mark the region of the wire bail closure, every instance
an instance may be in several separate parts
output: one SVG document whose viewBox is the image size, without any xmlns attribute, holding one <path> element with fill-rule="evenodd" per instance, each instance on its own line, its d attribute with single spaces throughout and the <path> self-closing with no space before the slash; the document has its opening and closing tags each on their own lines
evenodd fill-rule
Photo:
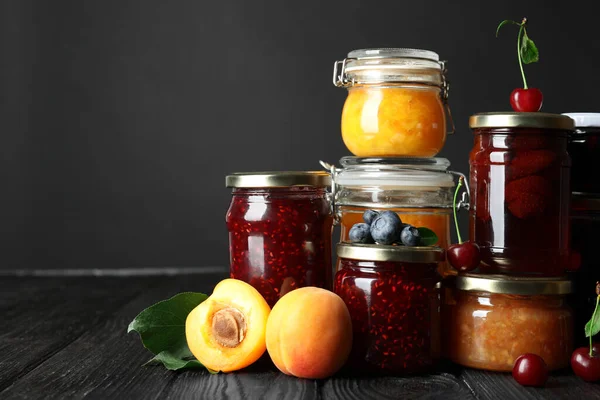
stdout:
<svg viewBox="0 0 600 400">
<path fill-rule="evenodd" d="M 339 222 L 339 217 L 337 213 L 336 202 L 337 188 L 336 181 L 338 170 L 335 166 L 328 163 L 324 161 L 320 160 L 319 163 L 324 169 L 330 173 L 331 177 L 331 190 L 328 195 L 328 199 L 330 203 L 330 210 L 333 216 L 334 220 L 334 225 L 338 225 L 340 221 Z"/>
</svg>

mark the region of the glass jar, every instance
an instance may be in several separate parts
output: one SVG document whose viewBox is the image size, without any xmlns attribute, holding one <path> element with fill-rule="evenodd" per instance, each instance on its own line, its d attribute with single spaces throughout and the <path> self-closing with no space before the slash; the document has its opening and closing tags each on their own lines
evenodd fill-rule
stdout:
<svg viewBox="0 0 600 400">
<path fill-rule="evenodd" d="M 442 313 L 444 336 L 444 352 L 453 362 L 467 367 L 495 371 L 512 371 L 516 358 L 525 353 L 533 353 L 543 358 L 550 370 L 555 370 L 568 367 L 573 349 L 573 317 L 571 308 L 567 305 L 565 296 L 571 292 L 571 282 L 565 279 L 521 277 L 511 277 L 503 275 L 483 275 L 465 274 L 452 278 L 451 289 L 443 289 Z"/>
<path fill-rule="evenodd" d="M 595 285 L 600 279 L 600 272 L 596 247 L 600 230 L 600 195 L 595 196 L 578 194 L 573 194 L 571 206 L 572 240 L 572 246 L 574 254 L 579 254 L 580 258 L 579 268 L 572 274 L 574 282 L 574 293 L 571 297 L 573 307 L 575 311 L 575 326 L 582 327 L 589 321 L 594 310 L 596 302 Z M 581 340 L 582 346 L 586 340 L 583 334 L 576 336 L 577 341 Z"/>
<path fill-rule="evenodd" d="M 341 242 L 348 241 L 349 230 L 356 223 L 363 222 L 362 215 L 367 209 L 396 211 L 403 222 L 419 227 L 426 227 L 434 231 L 439 239 L 436 245 L 446 249 L 450 244 L 450 231 L 452 216 L 453 195 L 455 190 L 454 175 L 463 175 L 449 170 L 450 162 L 443 158 L 367 158 L 345 157 L 340 160 L 343 169 L 335 170 L 334 179 L 336 187 L 335 210 L 341 226 Z M 439 264 L 441 275 L 457 273 L 444 262 Z"/>
<path fill-rule="evenodd" d="M 571 191 L 594 194 L 600 194 L 600 165 L 597 159 L 600 154 L 600 113 L 568 113 L 562 114 L 572 118 L 575 122 L 575 131 L 570 135 L 568 143 L 568 151 L 572 159 L 571 178 Z"/>
<path fill-rule="evenodd" d="M 502 273 L 524 275 L 557 276 L 564 274 L 569 260 L 569 233 L 570 159 L 566 149 L 568 134 L 573 130 L 573 120 L 565 116 L 542 113 L 485 113 L 472 116 L 469 122 L 474 131 L 474 145 L 470 155 L 470 179 L 472 196 L 470 214 L 470 237 L 480 246 L 482 259 L 480 270 L 485 273 Z"/>
<path fill-rule="evenodd" d="M 440 247 L 412 247 L 339 243 L 336 250 L 342 266 L 335 276 L 334 291 L 344 300 L 350 312 L 353 328 L 353 346 L 348 365 L 353 371 L 400 374 L 430 370 L 440 355 L 439 316 L 439 294 L 436 285 L 440 279 L 436 271 L 438 262 L 443 261 L 444 253 Z"/>
<path fill-rule="evenodd" d="M 359 157 L 394 156 L 433 157 L 442 149 L 446 139 L 446 117 L 448 91 L 445 75 L 445 63 L 439 61 L 439 56 L 434 52 L 426 50 L 393 48 L 389 49 L 366 49 L 350 51 L 346 59 L 334 63 L 333 82 L 335 86 L 348 88 L 348 95 L 342 112 L 341 127 L 343 140 L 350 152 Z"/>
<path fill-rule="evenodd" d="M 255 287 L 272 307 L 281 296 L 294 289 L 306 286 L 314 286 L 332 289 L 332 278 L 331 241 L 333 218 L 327 189 L 331 184 L 330 175 L 324 172 L 266 172 L 262 173 L 238 173 L 227 176 L 226 185 L 233 188 L 232 200 L 226 216 L 230 247 L 230 277 L 244 281 Z"/>
</svg>

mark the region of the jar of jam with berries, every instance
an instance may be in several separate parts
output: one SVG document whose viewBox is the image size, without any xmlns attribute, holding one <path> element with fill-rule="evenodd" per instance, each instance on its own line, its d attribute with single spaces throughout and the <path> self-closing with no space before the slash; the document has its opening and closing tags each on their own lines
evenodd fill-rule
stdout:
<svg viewBox="0 0 600 400">
<path fill-rule="evenodd" d="M 232 199 L 226 218 L 230 247 L 230 277 L 244 281 L 255 287 L 272 307 L 281 296 L 299 287 L 312 286 L 330 289 L 332 285 L 331 241 L 333 220 L 332 210 L 328 189 L 331 185 L 330 174 L 323 172 L 263 172 L 259 173 L 236 173 L 226 177 L 226 185 L 233 188 Z"/>
<path fill-rule="evenodd" d="M 573 193 L 571 203 L 571 213 L 572 235 L 571 242 L 573 253 L 577 255 L 572 276 L 575 290 L 571 298 L 573 307 L 575 311 L 575 326 L 584 326 L 590 318 L 595 308 L 597 296 L 595 292 L 596 281 L 600 281 L 600 271 L 597 254 L 598 236 L 600 229 L 600 195 Z M 582 346 L 587 339 L 581 335 L 575 339 L 582 339 Z"/>
<path fill-rule="evenodd" d="M 570 255 L 569 232 L 570 158 L 567 152 L 567 139 L 574 127 L 573 120 L 566 116 L 543 113 L 485 113 L 472 116 L 469 122 L 474 131 L 474 145 L 470 155 L 470 183 L 471 187 L 470 236 L 480 247 L 482 262 L 479 269 L 484 273 L 503 273 L 521 275 L 556 276 L 563 275 L 567 268 Z"/>
<path fill-rule="evenodd" d="M 519 277 L 503 275 L 486 275 L 466 274 L 453 277 L 444 282 L 442 293 L 442 328 L 444 332 L 444 354 L 451 360 L 460 365 L 472 368 L 494 371 L 512 371 L 516 358 L 525 353 L 532 353 L 542 357 L 550 370 L 555 370 L 568 367 L 573 349 L 573 310 L 568 306 L 566 297 L 572 290 L 571 282 L 564 278 Z"/>
<path fill-rule="evenodd" d="M 341 262 L 341 269 L 336 273 L 334 290 L 345 302 L 350 312 L 353 328 L 353 346 L 349 361 L 349 368 L 367 373 L 403 374 L 430 370 L 440 355 L 440 341 L 439 290 L 435 287 L 441 279 L 436 271 L 438 263 L 444 259 L 444 250 L 438 247 L 416 247 L 369 244 L 338 243 L 337 254 Z"/>
<path fill-rule="evenodd" d="M 450 246 L 450 231 L 455 183 L 455 176 L 462 176 L 461 173 L 449 171 L 450 163 L 446 158 L 371 158 L 343 157 L 340 161 L 342 168 L 334 170 L 334 182 L 336 186 L 335 209 L 341 228 L 340 242 L 349 241 L 349 231 L 354 224 L 362 222 L 364 210 L 390 210 L 396 212 L 404 223 L 419 227 L 426 227 L 435 232 L 438 238 L 436 245 L 445 249 Z M 454 269 L 449 268 L 445 262 L 439 264 L 441 275 L 456 273 Z M 461 208 L 467 208 L 466 202 L 461 202 Z"/>
<path fill-rule="evenodd" d="M 440 61 L 437 53 L 426 50 L 394 48 L 352 50 L 343 61 L 336 61 L 334 65 L 333 82 L 335 86 L 348 88 L 348 95 L 342 111 L 341 126 L 343 140 L 348 149 L 356 156 L 363 157 L 379 156 L 383 157 L 398 156 L 428 157 L 435 156 L 442 148 L 446 139 L 446 113 L 450 116 L 447 100 L 449 87 L 446 81 L 446 70 L 444 61 Z"/>
<path fill-rule="evenodd" d="M 572 159 L 571 178 L 571 191 L 581 193 L 600 194 L 600 165 L 597 161 L 597 157 L 600 156 L 600 113 L 566 113 L 565 115 L 571 118 L 575 121 L 575 130 L 570 136 L 568 142 L 568 151 Z"/>
</svg>

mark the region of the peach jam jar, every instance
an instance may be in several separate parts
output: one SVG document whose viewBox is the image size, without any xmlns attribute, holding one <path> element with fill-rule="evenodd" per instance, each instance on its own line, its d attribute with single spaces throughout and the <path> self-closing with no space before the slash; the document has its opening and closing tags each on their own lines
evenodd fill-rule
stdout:
<svg viewBox="0 0 600 400">
<path fill-rule="evenodd" d="M 442 313 L 444 334 L 444 352 L 453 362 L 467 367 L 495 371 L 512 371 L 515 359 L 524 353 L 533 353 L 542 357 L 551 371 L 568 367 L 573 347 L 573 314 L 566 301 L 566 295 L 571 292 L 571 281 L 561 278 L 512 277 L 501 275 L 481 275 L 467 274 L 453 277 L 452 289 L 443 291 L 442 302 Z"/>
<path fill-rule="evenodd" d="M 328 190 L 331 184 L 330 175 L 324 172 L 265 172 L 261 173 L 239 173 L 226 176 L 226 185 L 233 188 L 232 199 L 226 218 L 230 246 L 230 276 L 248 283 L 255 287 L 272 307 L 281 296 L 294 289 L 306 286 L 315 286 L 330 289 L 332 285 L 331 241 L 333 218 Z"/>
<path fill-rule="evenodd" d="M 454 176 L 463 174 L 449 171 L 450 162 L 443 158 L 367 158 L 345 157 L 340 160 L 342 168 L 334 170 L 334 182 L 336 187 L 335 204 L 335 212 L 341 226 L 341 242 L 349 241 L 348 232 L 354 224 L 361 222 L 364 211 L 368 209 L 396 211 L 403 222 L 419 227 L 426 227 L 434 231 L 438 238 L 438 246 L 446 249 L 450 244 L 450 233 L 453 198 L 455 187 Z M 439 264 L 441 275 L 455 273 L 445 262 Z"/>
<path fill-rule="evenodd" d="M 571 118 L 575 121 L 575 130 L 570 136 L 568 142 L 568 151 L 572 159 L 571 180 L 571 188 L 572 192 L 594 194 L 600 195 L 600 163 L 598 163 L 597 158 L 600 154 L 600 113 L 569 113 L 563 114 Z"/>
<path fill-rule="evenodd" d="M 571 162 L 567 150 L 567 139 L 574 127 L 573 120 L 565 116 L 542 113 L 520 113 L 492 113 L 476 114 L 470 118 L 470 125 L 474 130 L 474 145 L 470 155 L 470 183 L 472 196 L 470 214 L 470 236 L 480 247 L 482 259 L 480 270 L 484 273 L 501 273 L 521 275 L 558 276 L 565 274 L 570 255 L 569 232 L 570 169 Z"/>
<path fill-rule="evenodd" d="M 352 50 L 345 59 L 334 63 L 333 82 L 335 86 L 347 88 L 348 94 L 342 111 L 341 126 L 343 141 L 350 152 L 359 157 L 389 157 L 398 156 L 433 157 L 443 148 L 446 138 L 446 112 L 450 115 L 447 103 L 448 87 L 445 77 L 445 63 L 439 61 L 439 56 L 434 52 L 426 50 L 391 48 Z"/>
<path fill-rule="evenodd" d="M 440 335 L 439 296 L 436 284 L 441 280 L 436 271 L 438 263 L 444 259 L 444 250 L 438 247 L 416 247 L 339 243 L 336 250 L 342 266 L 335 276 L 334 291 L 344 300 L 350 312 L 353 328 L 353 345 L 348 367 L 361 372 L 400 374 L 426 371 L 433 367 L 440 354 Z"/>
</svg>

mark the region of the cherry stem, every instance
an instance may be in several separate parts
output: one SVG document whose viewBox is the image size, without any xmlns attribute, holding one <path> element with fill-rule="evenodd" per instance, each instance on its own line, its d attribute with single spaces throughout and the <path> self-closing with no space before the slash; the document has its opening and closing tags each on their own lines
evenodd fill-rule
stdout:
<svg viewBox="0 0 600 400">
<path fill-rule="evenodd" d="M 453 201 L 453 209 L 454 221 L 457 234 L 457 236 L 459 244 L 462 244 L 462 241 L 460 233 L 459 228 L 457 217 L 457 207 L 456 202 L 459 191 L 462 185 L 464 177 L 460 176 L 459 181 L 456 188 Z"/>
<path fill-rule="evenodd" d="M 528 87 L 523 67 L 520 48 L 521 50 L 521 39 L 523 35 L 524 32 L 526 32 L 525 27 L 527 20 L 526 18 L 523 18 L 518 34 L 517 41 L 517 50 L 519 65 L 523 80 L 524 88 L 524 89 L 528 89 Z"/>
<path fill-rule="evenodd" d="M 600 300 L 600 295 L 598 295 L 597 298 L 596 302 L 596 306 L 593 313 L 590 325 L 590 327 L 593 326 L 598 308 L 598 307 Z M 592 342 L 593 335 L 590 334 L 589 338 L 590 344 L 590 350 L 589 354 L 591 358 L 593 356 L 593 352 L 592 347 L 593 347 Z"/>
</svg>

